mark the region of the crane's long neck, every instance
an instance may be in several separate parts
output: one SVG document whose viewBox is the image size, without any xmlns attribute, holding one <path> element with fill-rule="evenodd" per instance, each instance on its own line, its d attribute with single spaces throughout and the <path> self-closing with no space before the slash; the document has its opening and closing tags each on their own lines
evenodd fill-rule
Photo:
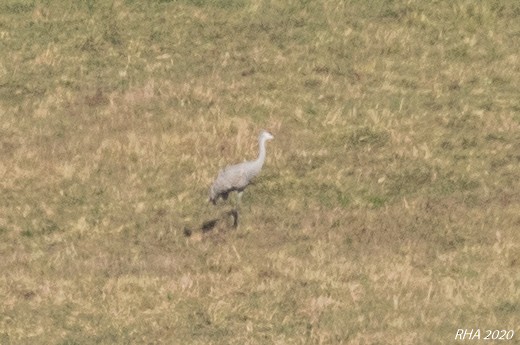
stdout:
<svg viewBox="0 0 520 345">
<path fill-rule="evenodd" d="M 266 152 L 265 143 L 266 141 L 267 140 L 263 137 L 259 139 L 259 153 L 258 157 L 255 161 L 255 162 L 259 167 L 260 168 L 262 167 L 265 160 Z"/>
</svg>

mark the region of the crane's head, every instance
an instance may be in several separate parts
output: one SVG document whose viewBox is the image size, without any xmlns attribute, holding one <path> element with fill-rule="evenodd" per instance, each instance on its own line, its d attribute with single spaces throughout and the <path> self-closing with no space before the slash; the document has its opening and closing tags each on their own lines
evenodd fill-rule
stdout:
<svg viewBox="0 0 520 345">
<path fill-rule="evenodd" d="M 274 136 L 269 132 L 265 130 L 263 130 L 260 134 L 259 139 L 262 140 L 270 140 L 274 139 Z"/>
</svg>

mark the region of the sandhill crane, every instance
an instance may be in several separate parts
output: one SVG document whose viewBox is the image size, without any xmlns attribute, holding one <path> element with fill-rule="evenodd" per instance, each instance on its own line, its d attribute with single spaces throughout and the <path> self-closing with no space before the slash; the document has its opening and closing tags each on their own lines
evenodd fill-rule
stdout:
<svg viewBox="0 0 520 345">
<path fill-rule="evenodd" d="M 265 142 L 274 138 L 270 132 L 264 130 L 260 134 L 258 139 L 259 145 L 259 151 L 258 158 L 253 161 L 249 161 L 225 167 L 224 169 L 220 171 L 216 179 L 211 186 L 209 194 L 209 200 L 214 204 L 216 204 L 218 198 L 221 197 L 226 200 L 230 192 L 235 191 L 238 193 L 238 201 L 240 201 L 243 190 L 248 186 L 253 178 L 258 175 L 265 161 L 266 153 Z"/>
</svg>

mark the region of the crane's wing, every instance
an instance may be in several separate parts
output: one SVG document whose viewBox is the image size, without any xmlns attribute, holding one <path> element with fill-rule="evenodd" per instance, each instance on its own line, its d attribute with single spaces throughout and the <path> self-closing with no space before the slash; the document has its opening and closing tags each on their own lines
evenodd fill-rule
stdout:
<svg viewBox="0 0 520 345">
<path fill-rule="evenodd" d="M 218 184 L 220 190 L 226 191 L 245 188 L 248 183 L 247 174 L 243 166 L 240 164 L 236 165 L 227 167 L 220 172 L 214 184 Z"/>
<path fill-rule="evenodd" d="M 229 166 L 220 171 L 216 179 L 213 183 L 210 189 L 210 200 L 214 203 L 219 196 L 221 196 L 225 199 L 228 193 L 235 190 L 242 190 L 248 185 L 250 178 L 247 167 L 248 168 L 247 164 L 241 163 L 233 166 Z"/>
</svg>

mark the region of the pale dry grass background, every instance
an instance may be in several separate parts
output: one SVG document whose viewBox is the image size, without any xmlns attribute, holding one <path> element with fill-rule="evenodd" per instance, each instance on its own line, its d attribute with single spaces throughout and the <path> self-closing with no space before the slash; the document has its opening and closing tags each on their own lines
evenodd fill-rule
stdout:
<svg viewBox="0 0 520 345">
<path fill-rule="evenodd" d="M 111 4 L 10 0 L 0 4 L 0 129 L 0 297 L 0 344 L 178 343 L 183 344 L 379 344 L 453 343 L 457 328 L 518 329 L 520 301 L 520 194 L 519 7 L 515 1 L 472 2 L 298 1 L 157 1 L 151 2 L 115 1 Z M 227 208 L 207 206 L 207 188 L 221 166 L 256 156 L 256 136 L 262 127 L 272 130 L 276 139 L 268 144 L 268 158 L 260 179 L 246 191 L 239 230 L 184 238 L 183 226 L 196 226 Z M 517 335 L 508 344 L 519 343 Z"/>
</svg>

